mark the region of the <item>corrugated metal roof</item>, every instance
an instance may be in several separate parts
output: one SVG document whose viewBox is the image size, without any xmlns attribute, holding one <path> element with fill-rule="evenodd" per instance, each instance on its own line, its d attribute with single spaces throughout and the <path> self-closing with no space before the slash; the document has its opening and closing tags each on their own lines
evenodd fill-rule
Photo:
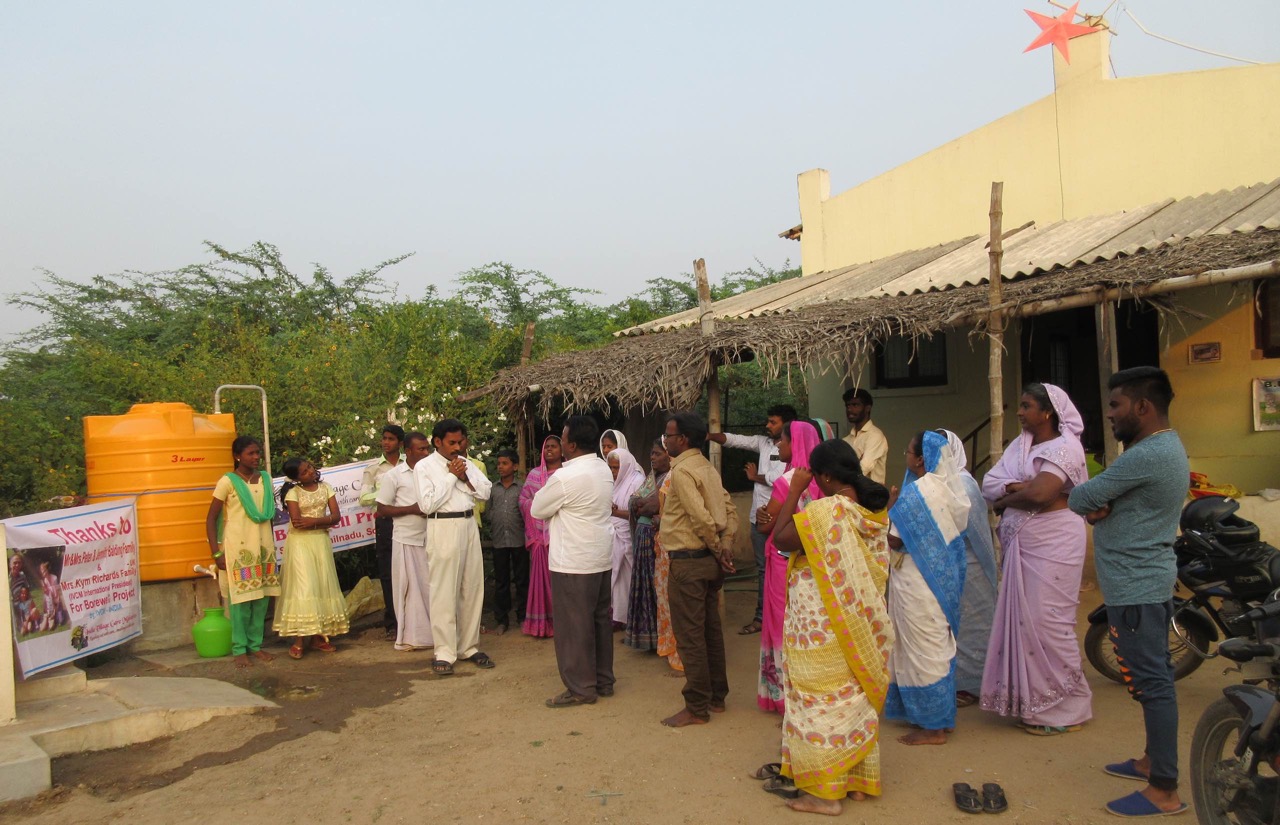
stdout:
<svg viewBox="0 0 1280 825">
<path fill-rule="evenodd" d="M 1030 226 L 1005 238 L 1002 271 L 1003 280 L 1013 280 L 1055 270 L 1150 251 L 1172 243 L 1209 234 L 1226 234 L 1280 228 L 1280 179 L 1267 183 L 1176 200 L 1170 199 L 1126 211 L 1058 222 L 1043 228 Z M 905 252 L 879 260 L 781 282 L 713 303 L 712 310 L 716 318 L 743 319 L 773 313 L 788 312 L 823 301 L 891 295 L 908 295 L 986 283 L 990 271 L 986 238 L 969 237 L 931 248 Z M 699 323 L 699 311 L 694 309 L 625 330 L 621 334 L 633 335 L 666 330 Z"/>
</svg>

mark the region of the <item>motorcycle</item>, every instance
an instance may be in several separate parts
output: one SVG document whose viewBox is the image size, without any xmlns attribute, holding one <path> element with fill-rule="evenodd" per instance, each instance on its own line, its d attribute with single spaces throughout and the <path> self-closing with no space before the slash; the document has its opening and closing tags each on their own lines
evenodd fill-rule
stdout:
<svg viewBox="0 0 1280 825">
<path fill-rule="evenodd" d="M 1174 615 L 1170 623 L 1169 644 L 1177 680 L 1195 671 L 1204 661 L 1217 655 L 1210 650 L 1219 639 L 1251 635 L 1253 627 L 1245 614 L 1262 603 L 1280 583 L 1280 551 L 1261 540 L 1257 526 L 1235 514 L 1240 505 L 1234 499 L 1215 495 L 1195 499 L 1185 506 L 1180 519 L 1181 532 L 1174 545 L 1179 583 L 1191 596 L 1174 595 Z M 1109 679 L 1122 684 L 1123 679 L 1110 637 L 1105 604 L 1090 612 L 1084 646 L 1086 657 L 1092 666 Z"/>
<path fill-rule="evenodd" d="M 1188 772 L 1198 821 L 1206 825 L 1257 825 L 1280 822 L 1280 696 L 1280 603 L 1279 590 L 1262 607 L 1249 610 L 1240 618 L 1256 627 L 1251 637 L 1227 639 L 1217 648 L 1220 656 L 1238 663 L 1245 682 L 1224 688 L 1224 696 L 1206 707 L 1193 733 Z"/>
</svg>

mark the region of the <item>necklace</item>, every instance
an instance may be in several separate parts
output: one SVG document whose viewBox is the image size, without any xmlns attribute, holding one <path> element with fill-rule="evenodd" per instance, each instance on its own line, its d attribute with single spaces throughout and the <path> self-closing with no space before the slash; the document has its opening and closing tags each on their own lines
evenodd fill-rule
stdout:
<svg viewBox="0 0 1280 825">
<path fill-rule="evenodd" d="M 856 492 L 851 486 L 847 486 L 847 485 L 836 490 L 835 493 L 839 494 L 847 491 L 853 495 L 845 496 L 851 499 L 856 497 Z"/>
</svg>

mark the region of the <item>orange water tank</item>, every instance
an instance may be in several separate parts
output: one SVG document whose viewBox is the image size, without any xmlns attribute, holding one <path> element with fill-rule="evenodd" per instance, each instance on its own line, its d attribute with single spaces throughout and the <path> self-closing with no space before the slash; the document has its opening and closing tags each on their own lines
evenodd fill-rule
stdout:
<svg viewBox="0 0 1280 825">
<path fill-rule="evenodd" d="M 115 416 L 87 416 L 83 418 L 88 496 L 92 502 L 137 495 L 141 580 L 152 581 L 194 578 L 193 565 L 209 562 L 210 554 L 205 531 L 205 520 L 214 486 L 220 476 L 233 469 L 231 446 L 236 436 L 233 414 L 202 415 L 185 403 L 147 403 L 134 405 L 127 414 Z"/>
</svg>

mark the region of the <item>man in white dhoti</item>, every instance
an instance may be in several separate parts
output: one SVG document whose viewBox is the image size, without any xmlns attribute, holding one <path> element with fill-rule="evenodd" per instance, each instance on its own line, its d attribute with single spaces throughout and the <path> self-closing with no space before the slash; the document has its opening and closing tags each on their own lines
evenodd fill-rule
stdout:
<svg viewBox="0 0 1280 825">
<path fill-rule="evenodd" d="M 484 584 L 482 552 L 478 526 L 474 517 L 476 503 L 489 500 L 492 483 L 468 461 L 465 455 L 466 426 L 456 419 L 444 419 L 433 427 L 432 440 L 435 452 L 417 463 L 413 471 L 418 488 L 420 509 L 429 521 L 426 544 L 430 583 L 432 637 L 435 643 L 435 657 L 430 668 L 435 675 L 452 675 L 457 659 L 469 660 L 480 668 L 493 668 L 494 662 L 488 655 L 478 650 Z"/>
<path fill-rule="evenodd" d="M 395 650 L 406 651 L 429 648 L 434 645 L 430 620 L 429 579 L 426 545 L 428 519 L 422 514 L 414 471 L 416 464 L 431 454 L 431 442 L 425 434 L 414 431 L 404 437 L 405 460 L 396 464 L 383 476 L 376 494 L 376 517 L 393 519 L 391 573 L 391 589 L 395 614 L 398 618 Z"/>
</svg>

